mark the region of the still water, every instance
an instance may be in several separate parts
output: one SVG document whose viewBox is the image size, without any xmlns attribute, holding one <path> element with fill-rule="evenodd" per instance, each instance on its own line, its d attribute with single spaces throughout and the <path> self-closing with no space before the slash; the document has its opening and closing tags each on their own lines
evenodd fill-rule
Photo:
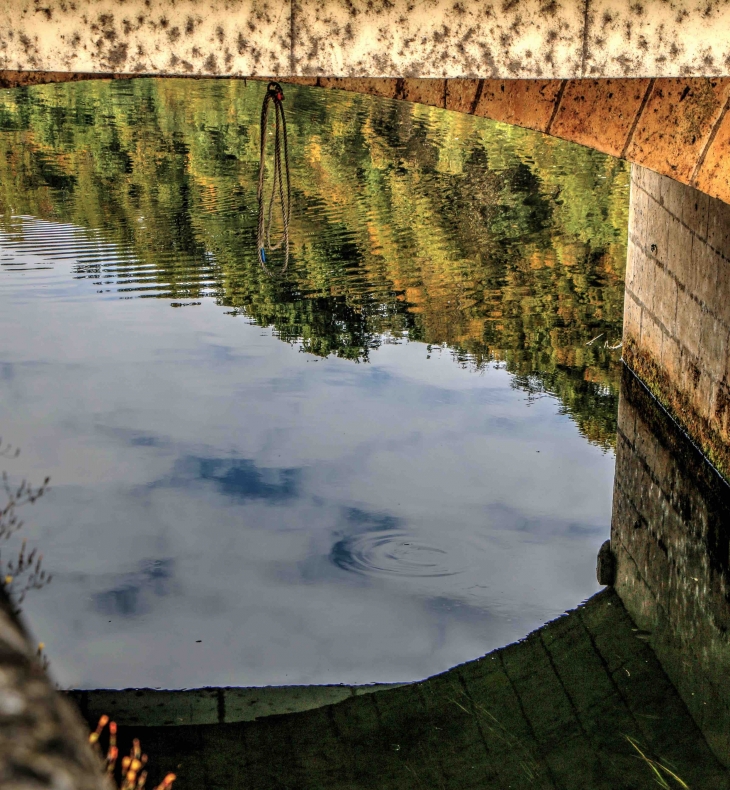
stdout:
<svg viewBox="0 0 730 790">
<path fill-rule="evenodd" d="M 594 152 L 497 123 L 406 103 L 306 88 L 286 89 L 293 181 L 292 260 L 285 277 L 269 277 L 258 267 L 255 241 L 259 114 L 265 84 L 141 79 L 117 83 L 80 83 L 0 92 L 0 433 L 23 453 L 5 464 L 13 477 L 51 478 L 51 489 L 26 515 L 25 538 L 42 551 L 53 582 L 28 596 L 23 609 L 49 657 L 51 671 L 62 687 L 99 688 L 386 682 L 420 679 L 513 641 L 595 593 L 595 555 L 609 534 L 616 430 L 628 193 L 626 165 Z"/>
</svg>

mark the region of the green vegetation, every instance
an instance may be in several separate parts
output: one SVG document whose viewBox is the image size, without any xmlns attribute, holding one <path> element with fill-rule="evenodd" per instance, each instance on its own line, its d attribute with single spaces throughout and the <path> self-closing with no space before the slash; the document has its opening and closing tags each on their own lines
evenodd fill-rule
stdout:
<svg viewBox="0 0 730 790">
<path fill-rule="evenodd" d="M 505 365 L 518 385 L 531 393 L 554 392 L 588 440 L 609 449 L 615 441 L 620 351 L 607 347 L 620 342 L 628 200 L 628 171 L 624 164 L 596 152 L 520 129 L 427 107 L 350 94 L 303 88 L 287 88 L 293 190 L 292 261 L 284 278 L 268 278 L 258 266 L 255 246 L 258 115 L 266 83 L 142 79 L 126 82 L 86 82 L 0 92 L 0 229 L 11 231 L 17 214 L 73 223 L 95 231 L 132 254 L 120 260 L 78 267 L 80 273 L 123 281 L 127 291 L 179 300 L 208 296 L 312 353 L 364 361 L 384 339 L 404 338 L 450 349 L 458 363 L 478 367 L 494 362 Z"/>
</svg>

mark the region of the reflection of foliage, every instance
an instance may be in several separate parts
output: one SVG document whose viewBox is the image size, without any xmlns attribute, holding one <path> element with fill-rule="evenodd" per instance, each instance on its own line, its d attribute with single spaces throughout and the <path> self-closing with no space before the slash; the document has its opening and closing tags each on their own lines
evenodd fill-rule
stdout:
<svg viewBox="0 0 730 790">
<path fill-rule="evenodd" d="M 125 289 L 182 301 L 207 295 L 313 353 L 364 360 L 388 335 L 450 348 L 459 363 L 479 367 L 494 361 L 506 364 L 518 387 L 555 394 L 589 440 L 609 448 L 615 432 L 619 352 L 589 340 L 601 333 L 613 345 L 621 336 L 628 184 L 625 164 L 592 151 L 528 131 L 433 108 L 356 95 L 296 88 L 286 90 L 293 173 L 292 262 L 285 278 L 266 278 L 257 265 L 255 245 L 255 200 L 259 109 L 265 84 L 140 80 L 116 83 L 79 83 L 0 92 L 0 227 L 13 231 L 12 215 L 28 214 L 96 229 L 134 254 L 134 262 L 85 264 L 78 273 L 100 279 L 115 276 Z"/>
<path fill-rule="evenodd" d="M 42 568 L 42 557 L 35 548 L 28 552 L 25 540 L 14 559 L 4 561 L 0 552 L 0 584 L 15 606 L 21 604 L 30 590 L 40 589 L 50 582 L 52 577 Z M 12 487 L 6 472 L 2 472 L 2 482 L 5 494 L 5 503 L 0 509 L 0 540 L 6 541 L 21 529 L 24 523 L 17 513 L 19 509 L 37 501 L 47 489 L 50 478 L 46 478 L 41 486 L 35 488 L 24 480 Z M 18 452 L 0 441 L 0 457 L 11 458 L 17 457 Z"/>
</svg>

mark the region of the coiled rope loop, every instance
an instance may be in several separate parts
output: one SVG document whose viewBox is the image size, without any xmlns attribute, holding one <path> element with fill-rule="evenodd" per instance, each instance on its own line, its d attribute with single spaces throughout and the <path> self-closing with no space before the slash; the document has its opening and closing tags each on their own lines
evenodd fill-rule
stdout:
<svg viewBox="0 0 730 790">
<path fill-rule="evenodd" d="M 284 261 L 280 271 L 286 271 L 289 260 L 289 225 L 291 214 L 291 197 L 287 131 L 283 105 L 284 96 L 280 83 L 272 81 L 268 85 L 262 108 L 261 119 L 259 177 L 258 180 L 258 221 L 257 244 L 259 263 L 266 272 L 270 273 L 267 267 L 265 246 L 272 252 L 284 246 Z M 266 148 L 269 106 L 273 101 L 275 116 L 274 157 L 274 167 L 271 193 L 268 203 L 268 222 L 265 216 L 265 201 L 264 192 Z M 271 229 L 277 195 L 279 199 L 283 226 L 282 236 L 276 244 L 271 243 Z M 282 171 L 282 147 L 283 153 L 284 168 Z"/>
</svg>

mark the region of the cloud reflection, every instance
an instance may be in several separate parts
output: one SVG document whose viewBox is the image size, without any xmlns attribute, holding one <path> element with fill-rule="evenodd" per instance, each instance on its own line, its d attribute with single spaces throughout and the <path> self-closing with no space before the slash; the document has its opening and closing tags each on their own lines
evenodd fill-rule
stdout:
<svg viewBox="0 0 730 790">
<path fill-rule="evenodd" d="M 212 483 L 216 490 L 223 495 L 240 502 L 261 499 L 273 503 L 280 503 L 300 497 L 301 468 L 284 468 L 262 467 L 250 459 L 209 458 L 188 456 L 177 461 L 170 479 L 152 484 L 152 486 L 165 485 L 172 487 L 184 487 L 195 481 Z"/>
<path fill-rule="evenodd" d="M 165 596 L 171 593 L 171 582 L 173 575 L 174 563 L 173 559 L 143 560 L 139 572 L 126 574 L 119 577 L 111 589 L 94 594 L 92 598 L 94 608 L 103 615 L 113 616 L 132 617 L 149 612 L 152 605 L 151 598 Z"/>
</svg>

